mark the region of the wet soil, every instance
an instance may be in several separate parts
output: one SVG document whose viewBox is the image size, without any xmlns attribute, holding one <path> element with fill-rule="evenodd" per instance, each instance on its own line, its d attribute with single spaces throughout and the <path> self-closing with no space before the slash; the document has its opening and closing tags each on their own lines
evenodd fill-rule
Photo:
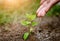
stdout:
<svg viewBox="0 0 60 41">
<path fill-rule="evenodd" d="M 38 17 L 37 21 L 40 22 L 36 27 L 35 25 L 35 30 L 33 32 L 28 38 L 26 41 L 60 41 L 60 16 L 56 17 L 57 16 L 52 17 L 43 17 L 40 21 Z M 29 28 L 26 27 L 21 25 L 20 23 L 11 24 L 13 23 L 9 24 L 7 24 L 3 26 L 0 26 L 0 41 L 24 41 L 23 38 L 22 38 L 24 33 L 29 31 Z"/>
</svg>

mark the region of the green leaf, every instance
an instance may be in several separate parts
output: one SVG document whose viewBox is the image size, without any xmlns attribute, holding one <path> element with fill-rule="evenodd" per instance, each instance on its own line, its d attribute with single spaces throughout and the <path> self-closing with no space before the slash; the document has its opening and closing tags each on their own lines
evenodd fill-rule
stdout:
<svg viewBox="0 0 60 41">
<path fill-rule="evenodd" d="M 26 14 L 26 16 L 29 20 L 33 21 L 31 20 L 35 20 L 36 16 L 35 14 Z"/>
<path fill-rule="evenodd" d="M 27 33 L 24 33 L 23 38 L 25 40 L 28 38 L 30 33 L 29 32 L 25 32 Z"/>
<path fill-rule="evenodd" d="M 37 24 L 37 22 L 32 22 L 32 26 L 36 26 Z"/>
<path fill-rule="evenodd" d="M 21 24 L 25 26 L 29 25 L 30 24 L 32 23 L 28 21 L 21 21 Z"/>
</svg>

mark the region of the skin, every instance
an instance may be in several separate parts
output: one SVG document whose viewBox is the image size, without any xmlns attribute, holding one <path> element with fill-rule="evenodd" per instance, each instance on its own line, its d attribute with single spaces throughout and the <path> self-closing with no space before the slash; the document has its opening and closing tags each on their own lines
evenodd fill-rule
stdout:
<svg viewBox="0 0 60 41">
<path fill-rule="evenodd" d="M 45 16 L 45 15 L 49 10 L 50 8 L 60 1 L 60 0 L 41 0 L 40 5 L 42 5 L 38 8 L 37 12 L 37 16 L 40 17 Z"/>
</svg>

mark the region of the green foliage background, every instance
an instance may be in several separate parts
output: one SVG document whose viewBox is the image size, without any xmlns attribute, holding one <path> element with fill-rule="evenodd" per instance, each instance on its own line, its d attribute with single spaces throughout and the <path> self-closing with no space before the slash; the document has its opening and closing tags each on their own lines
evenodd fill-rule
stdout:
<svg viewBox="0 0 60 41">
<path fill-rule="evenodd" d="M 14 22 L 15 20 L 17 23 L 17 19 L 20 17 L 21 19 L 21 16 L 23 16 L 28 13 L 29 14 L 36 14 L 36 11 L 40 5 L 40 0 L 32 0 L 32 3 L 30 5 L 23 8 L 23 6 L 21 9 L 9 11 L 3 10 L 2 6 L 1 8 L 0 6 L 0 24 L 4 23 L 2 24 L 9 23 L 12 21 L 12 18 Z M 50 11 L 45 15 L 50 16 L 54 16 L 55 14 L 55 16 L 60 14 L 60 5 L 56 4 L 57 5 L 53 6 L 54 7 L 50 9 Z M 24 15 L 22 15 L 22 14 L 23 14 Z"/>
</svg>

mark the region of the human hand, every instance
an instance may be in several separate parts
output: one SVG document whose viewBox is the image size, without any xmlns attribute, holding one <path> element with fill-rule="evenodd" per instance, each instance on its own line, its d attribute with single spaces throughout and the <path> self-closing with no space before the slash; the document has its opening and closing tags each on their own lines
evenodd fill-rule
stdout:
<svg viewBox="0 0 60 41">
<path fill-rule="evenodd" d="M 37 16 L 40 17 L 45 15 L 52 6 L 54 6 L 54 4 L 55 4 L 60 1 L 60 0 L 41 0 L 40 4 L 42 5 L 38 8 L 37 12 Z"/>
</svg>

